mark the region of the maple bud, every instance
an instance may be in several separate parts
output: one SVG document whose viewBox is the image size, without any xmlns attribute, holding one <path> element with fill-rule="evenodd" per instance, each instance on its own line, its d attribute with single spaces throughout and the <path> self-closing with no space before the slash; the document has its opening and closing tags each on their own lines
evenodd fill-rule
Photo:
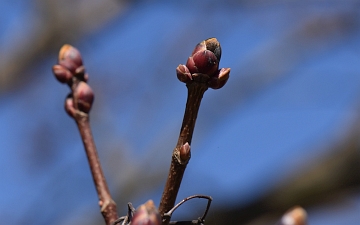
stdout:
<svg viewBox="0 0 360 225">
<path fill-rule="evenodd" d="M 74 91 L 74 99 L 76 99 L 77 105 L 78 110 L 79 110 L 85 113 L 89 113 L 90 109 L 91 109 L 94 98 L 94 94 L 93 91 L 89 85 L 83 81 L 80 81 L 77 85 Z"/>
<path fill-rule="evenodd" d="M 83 66 L 82 58 L 80 53 L 77 49 L 70 45 L 66 44 L 64 45 L 63 45 L 61 49 L 60 49 L 58 61 L 59 65 L 60 65 L 66 68 L 72 73 L 74 74 L 77 69 L 82 66 Z"/>
<path fill-rule="evenodd" d="M 57 80 L 62 83 L 68 83 L 72 80 L 72 76 L 73 76 L 71 72 L 66 68 L 60 65 L 54 65 L 52 68 L 52 70 Z"/>
<path fill-rule="evenodd" d="M 188 68 L 184 65 L 182 65 L 180 64 L 176 69 L 177 77 L 180 81 L 186 83 L 192 80 L 192 77 L 190 72 Z"/>
<path fill-rule="evenodd" d="M 195 48 L 193 52 L 187 61 L 186 66 L 189 69 L 190 73 L 200 73 L 209 75 L 211 77 L 218 69 L 219 63 L 221 56 L 221 48 L 219 43 L 216 38 L 210 38 L 208 39 L 203 41 L 198 44 Z"/>
<path fill-rule="evenodd" d="M 136 210 L 134 215 L 131 221 L 131 225 L 161 225 L 161 218 L 159 213 L 152 200 L 149 200 L 144 204 L 138 207 L 138 209 Z"/>
<path fill-rule="evenodd" d="M 230 70 L 230 68 L 222 68 L 219 72 L 219 73 L 212 77 L 210 79 L 208 83 L 209 87 L 214 89 L 218 89 L 224 86 L 225 85 L 229 78 Z"/>
<path fill-rule="evenodd" d="M 177 77 L 181 82 L 188 83 L 194 81 L 196 82 L 207 83 L 209 88 L 218 89 L 224 86 L 229 78 L 230 68 L 223 68 L 219 70 L 219 64 L 221 57 L 221 47 L 219 43 L 216 38 L 209 38 L 197 44 L 193 51 L 191 55 L 188 59 L 186 65 L 179 65 L 176 69 Z"/>
</svg>

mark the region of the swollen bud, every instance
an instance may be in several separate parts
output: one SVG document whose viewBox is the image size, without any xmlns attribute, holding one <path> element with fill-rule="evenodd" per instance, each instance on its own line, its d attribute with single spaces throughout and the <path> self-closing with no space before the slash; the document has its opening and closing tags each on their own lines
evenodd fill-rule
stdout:
<svg viewBox="0 0 360 225">
<path fill-rule="evenodd" d="M 152 200 L 149 200 L 144 204 L 138 207 L 138 209 L 136 210 L 134 215 L 131 221 L 131 225 L 160 225 L 162 224 L 160 215 Z"/>
<path fill-rule="evenodd" d="M 54 65 L 52 68 L 52 70 L 57 80 L 62 83 L 69 83 L 72 79 L 72 73 L 66 68 L 60 65 Z"/>
<path fill-rule="evenodd" d="M 195 73 L 207 74 L 211 77 L 218 69 L 219 63 L 221 56 L 221 48 L 219 43 L 216 38 L 210 38 L 208 39 L 203 41 L 198 44 L 197 45 L 193 51 L 186 64 L 186 66 L 192 74 Z"/>
<path fill-rule="evenodd" d="M 216 57 L 212 52 L 208 50 L 203 50 L 205 51 L 200 51 L 196 53 L 192 56 L 188 58 L 186 65 L 191 73 L 197 73 L 206 74 L 210 76 L 212 76 L 218 69 L 219 63 Z"/>
<path fill-rule="evenodd" d="M 188 59 L 185 65 L 180 65 L 176 68 L 177 78 L 182 82 L 188 84 L 192 82 L 206 83 L 209 88 L 218 89 L 224 86 L 229 78 L 230 68 L 225 68 L 219 69 L 219 64 L 221 57 L 221 52 L 222 52 L 220 44 L 216 38 L 210 38 L 203 41 L 196 45 L 191 55 Z"/>
<path fill-rule="evenodd" d="M 68 69 L 71 73 L 75 73 L 76 69 L 82 66 L 83 64 L 81 55 L 79 51 L 71 45 L 66 44 L 61 47 L 59 54 L 58 63 L 62 66 Z"/>
<path fill-rule="evenodd" d="M 94 94 L 93 91 L 89 85 L 83 81 L 80 81 L 76 87 L 73 94 L 74 94 L 74 98 L 77 103 L 77 109 L 85 113 L 89 113 L 90 109 L 91 109 L 94 98 Z"/>
</svg>

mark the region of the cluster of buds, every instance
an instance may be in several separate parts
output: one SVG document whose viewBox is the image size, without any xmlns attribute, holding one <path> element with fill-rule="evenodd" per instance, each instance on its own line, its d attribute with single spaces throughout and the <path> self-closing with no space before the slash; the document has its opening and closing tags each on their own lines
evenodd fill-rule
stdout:
<svg viewBox="0 0 360 225">
<path fill-rule="evenodd" d="M 183 82 L 187 84 L 194 81 L 200 82 L 207 83 L 208 87 L 215 89 L 218 89 L 224 86 L 227 81 L 229 77 L 230 72 L 230 68 L 223 68 L 219 69 L 219 64 L 221 56 L 221 47 L 219 43 L 216 38 L 210 38 L 201 42 L 196 46 L 191 55 L 188 59 L 186 65 L 180 64 L 176 69 L 178 79 Z"/>
<path fill-rule="evenodd" d="M 85 69 L 80 52 L 75 48 L 70 45 L 65 44 L 61 49 L 59 53 L 58 64 L 53 66 L 52 70 L 57 80 L 62 83 L 68 84 L 72 91 L 68 96 L 65 101 L 65 109 L 70 116 L 74 117 L 76 112 L 79 111 L 85 113 L 89 113 L 94 99 L 94 94 L 91 88 L 87 83 L 88 79 L 88 74 L 85 73 Z"/>
</svg>

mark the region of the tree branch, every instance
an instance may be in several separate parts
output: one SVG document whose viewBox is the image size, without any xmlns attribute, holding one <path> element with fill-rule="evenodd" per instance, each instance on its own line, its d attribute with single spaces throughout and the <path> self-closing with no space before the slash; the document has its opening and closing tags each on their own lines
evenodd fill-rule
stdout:
<svg viewBox="0 0 360 225">
<path fill-rule="evenodd" d="M 61 49 L 59 55 L 59 60 L 58 64 L 53 66 L 53 72 L 57 80 L 62 83 L 66 84 L 70 87 L 71 92 L 67 97 L 65 101 L 65 111 L 76 121 L 84 146 L 93 179 L 99 200 L 99 205 L 101 209 L 101 212 L 107 225 L 109 225 L 118 219 L 116 205 L 111 196 L 102 169 L 92 134 L 89 119 L 89 113 L 91 109 L 94 97 L 94 93 L 88 84 L 87 85 L 88 76 L 85 72 L 80 52 L 75 48 L 69 45 L 64 45 Z"/>
<path fill-rule="evenodd" d="M 219 70 L 218 66 L 221 56 L 221 48 L 219 43 L 215 38 L 211 38 L 199 43 L 195 48 L 185 65 L 179 65 L 176 70 L 178 79 L 182 82 L 186 83 L 188 90 L 188 94 L 186 106 L 182 124 L 177 144 L 172 153 L 171 163 L 168 176 L 160 203 L 159 210 L 163 220 L 162 225 L 168 225 L 172 216 L 165 216 L 167 212 L 173 208 L 175 203 L 176 199 L 184 173 L 191 156 L 190 146 L 197 117 L 203 95 L 208 88 L 218 89 L 224 86 L 229 77 L 230 69 L 226 68 Z"/>
</svg>

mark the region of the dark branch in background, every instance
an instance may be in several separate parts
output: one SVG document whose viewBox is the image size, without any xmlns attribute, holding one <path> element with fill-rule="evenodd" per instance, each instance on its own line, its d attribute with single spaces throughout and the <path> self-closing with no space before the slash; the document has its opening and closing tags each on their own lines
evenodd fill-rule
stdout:
<svg viewBox="0 0 360 225">
<path fill-rule="evenodd" d="M 229 68 L 218 70 L 221 54 L 221 48 L 219 43 L 216 38 L 210 38 L 198 44 L 189 58 L 186 65 L 179 65 L 176 70 L 178 79 L 186 84 L 188 90 L 188 94 L 185 112 L 181 129 L 177 144 L 173 151 L 169 173 L 162 197 L 160 202 L 159 211 L 163 220 L 163 225 L 168 225 L 172 216 L 165 216 L 174 206 L 179 188 L 188 162 L 191 156 L 190 146 L 198 112 L 203 95 L 208 88 L 218 89 L 225 85 L 229 77 L 230 70 Z"/>
<path fill-rule="evenodd" d="M 89 121 L 89 114 L 94 98 L 94 94 L 88 83 L 87 85 L 88 76 L 85 71 L 80 53 L 78 50 L 69 45 L 64 45 L 61 49 L 59 55 L 59 64 L 53 66 L 53 72 L 58 80 L 59 82 L 68 84 L 71 89 L 71 92 L 65 100 L 65 109 L 70 116 L 75 119 L 82 139 L 89 164 L 91 172 L 99 200 L 99 205 L 103 216 L 107 225 L 109 225 L 118 218 L 116 207 L 116 205 L 111 196 L 102 170 L 97 152 L 93 138 Z"/>
</svg>

